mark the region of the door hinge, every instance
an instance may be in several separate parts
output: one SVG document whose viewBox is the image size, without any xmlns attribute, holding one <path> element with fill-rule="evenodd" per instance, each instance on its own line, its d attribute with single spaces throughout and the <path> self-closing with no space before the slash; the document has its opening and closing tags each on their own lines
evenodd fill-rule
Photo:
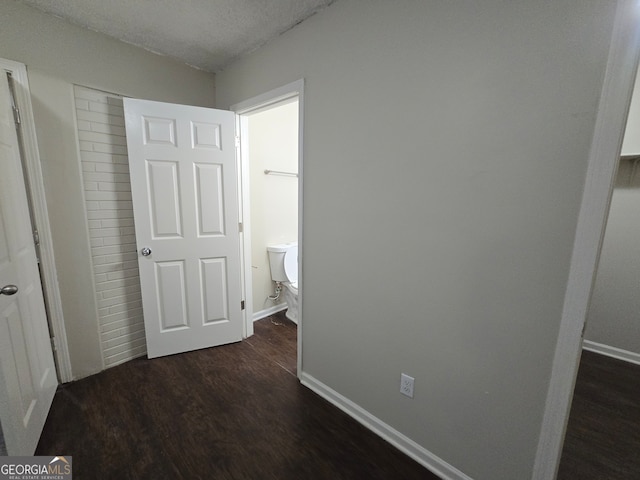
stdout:
<svg viewBox="0 0 640 480">
<path fill-rule="evenodd" d="M 241 303 L 241 310 L 245 310 L 245 300 L 242 300 Z"/>
<path fill-rule="evenodd" d="M 14 120 L 17 126 L 21 124 L 21 120 L 19 108 L 16 106 L 12 106 L 14 116 Z"/>
<path fill-rule="evenodd" d="M 239 233 L 243 233 L 243 224 L 241 221 L 239 224 Z"/>
<path fill-rule="evenodd" d="M 35 246 L 39 246 L 40 244 L 40 242 L 39 233 L 37 229 L 34 229 L 33 234 L 34 242 Z"/>
<path fill-rule="evenodd" d="M 51 343 L 51 347 L 53 352 L 57 351 L 57 347 L 55 339 L 55 337 L 51 337 L 50 339 Z"/>
<path fill-rule="evenodd" d="M 235 136 L 235 147 L 240 147 L 240 138 L 239 136 Z"/>
</svg>

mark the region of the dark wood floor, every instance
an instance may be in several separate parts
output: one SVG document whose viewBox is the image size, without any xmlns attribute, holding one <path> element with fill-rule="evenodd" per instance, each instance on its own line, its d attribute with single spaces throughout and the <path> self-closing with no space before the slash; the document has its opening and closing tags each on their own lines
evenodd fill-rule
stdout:
<svg viewBox="0 0 640 480">
<path fill-rule="evenodd" d="M 558 477 L 558 480 L 628 480 L 640 478 L 640 366 L 587 351 L 584 351 L 581 360 Z"/>
<path fill-rule="evenodd" d="M 74 479 L 217 479 L 251 480 L 376 479 L 434 479 L 438 478 L 306 388 L 300 385 L 296 377 L 296 327 L 281 315 L 256 322 L 254 336 L 240 343 L 152 360 L 138 359 L 82 380 L 61 386 L 57 392 L 36 455 L 73 455 Z"/>
</svg>

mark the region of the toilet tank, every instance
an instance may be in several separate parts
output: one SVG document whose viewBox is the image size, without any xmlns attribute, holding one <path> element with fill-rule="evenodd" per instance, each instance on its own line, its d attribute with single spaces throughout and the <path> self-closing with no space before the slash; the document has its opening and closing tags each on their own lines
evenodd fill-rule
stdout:
<svg viewBox="0 0 640 480">
<path fill-rule="evenodd" d="M 267 246 L 272 280 L 280 282 L 288 282 L 292 283 L 297 282 L 297 253 L 298 247 L 296 241 L 291 243 L 271 245 Z"/>
</svg>

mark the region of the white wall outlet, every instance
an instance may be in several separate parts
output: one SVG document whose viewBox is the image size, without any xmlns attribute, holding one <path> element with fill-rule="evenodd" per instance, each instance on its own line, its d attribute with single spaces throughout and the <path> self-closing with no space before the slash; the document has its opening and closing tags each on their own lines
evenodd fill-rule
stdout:
<svg viewBox="0 0 640 480">
<path fill-rule="evenodd" d="M 400 389 L 400 393 L 413 399 L 414 393 L 414 383 L 415 379 L 407 374 L 401 373 Z"/>
</svg>

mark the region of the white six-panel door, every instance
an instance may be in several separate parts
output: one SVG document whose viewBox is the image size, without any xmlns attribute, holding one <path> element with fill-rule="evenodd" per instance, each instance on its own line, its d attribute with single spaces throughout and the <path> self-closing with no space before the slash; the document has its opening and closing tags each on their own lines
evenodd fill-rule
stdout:
<svg viewBox="0 0 640 480">
<path fill-rule="evenodd" d="M 4 293 L 0 293 L 0 418 L 7 448 L 8 455 L 33 455 L 57 387 L 54 361 L 50 343 L 44 302 L 31 227 L 24 180 L 6 73 L 0 68 L 0 288 Z"/>
<path fill-rule="evenodd" d="M 128 151 L 148 356 L 151 358 L 239 341 L 242 337 L 240 265 L 237 182 L 235 154 L 235 118 L 233 112 L 133 99 L 124 99 Z"/>
</svg>

